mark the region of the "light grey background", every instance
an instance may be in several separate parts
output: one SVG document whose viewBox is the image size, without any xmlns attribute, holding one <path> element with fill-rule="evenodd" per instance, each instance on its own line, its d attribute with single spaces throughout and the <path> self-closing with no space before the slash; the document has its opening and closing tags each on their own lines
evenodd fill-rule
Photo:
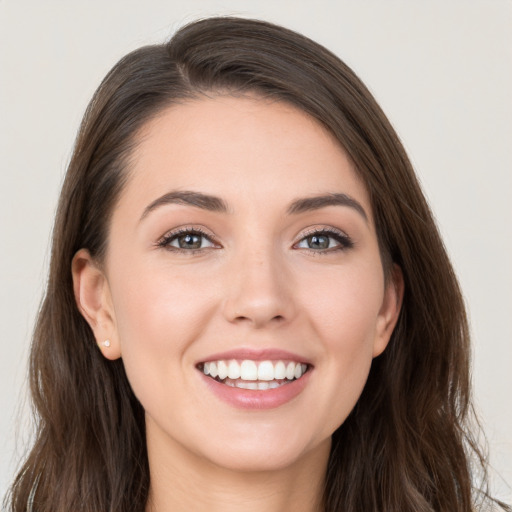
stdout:
<svg viewBox="0 0 512 512">
<path fill-rule="evenodd" d="M 300 31 L 333 50 L 355 70 L 374 93 L 404 141 L 436 215 L 465 292 L 474 336 L 474 379 L 477 409 L 481 412 L 497 474 L 493 483 L 501 497 L 510 497 L 512 480 L 512 270 L 511 202 L 512 188 L 512 2 L 504 0 L 372 0 L 305 1 L 253 0 L 186 0 L 106 1 L 0 0 L 0 411 L 0 496 L 4 493 L 19 458 L 25 449 L 29 411 L 26 402 L 25 376 L 30 335 L 46 277 L 51 225 L 60 185 L 81 116 L 92 93 L 111 66 L 127 52 L 146 43 L 159 42 L 187 21 L 215 14 L 230 14 L 267 19 Z"/>
</svg>

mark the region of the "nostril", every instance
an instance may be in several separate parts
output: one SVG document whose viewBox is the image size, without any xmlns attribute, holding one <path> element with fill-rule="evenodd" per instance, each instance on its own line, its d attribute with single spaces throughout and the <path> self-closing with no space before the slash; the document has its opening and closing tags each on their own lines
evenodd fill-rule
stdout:
<svg viewBox="0 0 512 512">
<path fill-rule="evenodd" d="M 264 293 L 260 291 L 255 287 L 250 290 L 245 285 L 239 292 L 228 297 L 226 299 L 222 306 L 223 314 L 228 321 L 240 324 L 251 324 L 255 327 L 261 327 L 270 323 L 275 326 L 283 324 L 294 316 L 294 310 L 292 301 L 282 293 Z"/>
<path fill-rule="evenodd" d="M 257 329 L 272 325 L 276 327 L 285 324 L 286 318 L 282 315 L 269 316 L 261 315 L 256 315 L 252 316 L 248 315 L 237 315 L 231 322 L 241 325 L 246 324 L 247 326 L 251 325 L 253 328 Z"/>
</svg>

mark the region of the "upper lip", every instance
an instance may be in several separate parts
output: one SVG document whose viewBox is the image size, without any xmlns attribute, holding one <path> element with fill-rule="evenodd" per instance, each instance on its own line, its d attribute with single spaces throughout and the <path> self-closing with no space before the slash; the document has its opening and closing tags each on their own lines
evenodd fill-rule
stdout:
<svg viewBox="0 0 512 512">
<path fill-rule="evenodd" d="M 311 365 L 311 362 L 305 357 L 289 351 L 271 348 L 261 349 L 238 348 L 223 352 L 214 353 L 198 361 L 197 364 L 213 361 L 224 360 L 252 360 L 256 361 L 273 360 L 273 361 L 284 360 L 303 363 Z"/>
</svg>

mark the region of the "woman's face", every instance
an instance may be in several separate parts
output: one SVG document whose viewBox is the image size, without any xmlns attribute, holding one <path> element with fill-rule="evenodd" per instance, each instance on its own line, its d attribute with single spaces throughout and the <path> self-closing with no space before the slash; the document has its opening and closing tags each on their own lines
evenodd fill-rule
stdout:
<svg viewBox="0 0 512 512">
<path fill-rule="evenodd" d="M 106 358 L 122 357 L 131 386 L 146 411 L 148 447 L 152 455 L 172 453 L 208 461 L 222 467 L 241 470 L 283 468 L 314 453 L 328 454 L 331 433 L 344 422 L 362 392 L 373 358 L 385 349 L 399 310 L 400 285 L 385 282 L 368 194 L 343 149 L 319 123 L 290 105 L 251 97 L 219 97 L 192 101 L 170 108 L 146 125 L 132 159 L 127 182 L 112 217 L 103 279 L 91 280 L 90 289 L 96 289 L 98 320 L 90 322 L 99 341 L 109 337 L 111 345 L 102 349 Z M 93 263 L 83 265 L 93 275 Z"/>
</svg>

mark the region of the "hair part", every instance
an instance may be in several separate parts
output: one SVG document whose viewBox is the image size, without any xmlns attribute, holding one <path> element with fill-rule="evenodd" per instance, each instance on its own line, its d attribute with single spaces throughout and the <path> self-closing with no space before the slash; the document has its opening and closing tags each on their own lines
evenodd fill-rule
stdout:
<svg viewBox="0 0 512 512">
<path fill-rule="evenodd" d="M 209 94 L 254 95 L 290 103 L 319 121 L 334 135 L 350 157 L 369 191 L 384 268 L 397 264 L 403 272 L 405 287 L 403 309 L 387 350 L 373 362 L 368 381 L 354 411 L 334 434 L 325 490 L 325 511 L 471 511 L 474 502 L 471 459 L 485 466 L 485 459 L 471 434 L 470 421 L 469 334 L 462 295 L 434 221 L 410 163 L 396 133 L 368 90 L 349 68 L 328 50 L 299 34 L 266 22 L 233 18 L 209 18 L 183 27 L 165 44 L 144 47 L 125 56 L 104 79 L 86 111 L 63 186 L 54 228 L 49 281 L 33 337 L 30 365 L 30 384 L 37 421 L 35 444 L 12 486 L 9 510 L 48 512 L 144 511 L 150 484 L 145 438 L 144 410 L 131 390 L 121 360 L 109 362 L 98 352 L 91 330 L 75 306 L 70 265 L 75 252 L 84 247 L 100 262 L 107 251 L 109 225 L 114 207 L 129 176 L 130 158 L 144 124 L 172 105 Z"/>
</svg>

